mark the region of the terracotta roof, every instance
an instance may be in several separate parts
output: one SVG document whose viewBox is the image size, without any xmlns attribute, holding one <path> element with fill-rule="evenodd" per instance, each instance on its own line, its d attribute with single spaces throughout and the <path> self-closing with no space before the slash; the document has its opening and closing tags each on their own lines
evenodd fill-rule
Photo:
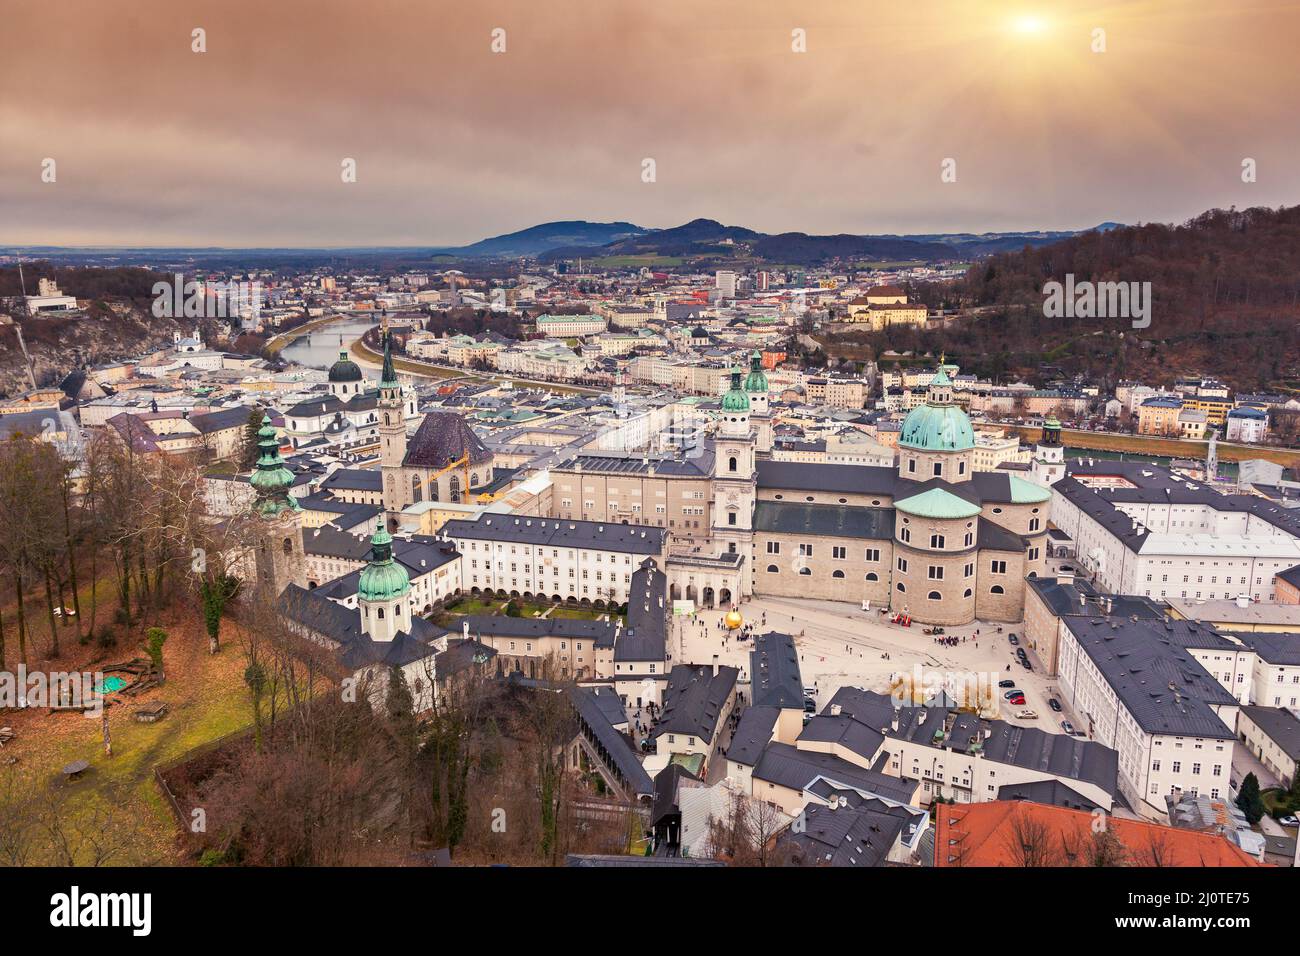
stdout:
<svg viewBox="0 0 1300 956">
<path fill-rule="evenodd" d="M 936 817 L 935 866 L 943 867 L 1092 866 L 1094 815 L 1086 812 L 1013 799 L 968 805 L 940 805 Z M 1219 835 L 1141 821 L 1106 817 L 1106 832 L 1119 840 L 1126 866 L 1249 867 L 1261 865 L 1241 848 Z"/>
</svg>

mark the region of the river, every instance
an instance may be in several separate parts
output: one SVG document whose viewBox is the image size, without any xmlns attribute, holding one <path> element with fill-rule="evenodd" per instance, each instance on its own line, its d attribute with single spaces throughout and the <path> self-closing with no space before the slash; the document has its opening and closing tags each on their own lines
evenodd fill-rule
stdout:
<svg viewBox="0 0 1300 956">
<path fill-rule="evenodd" d="M 286 361 L 320 369 L 328 369 L 339 357 L 340 351 L 346 351 L 356 339 L 377 323 L 362 319 L 347 318 L 310 332 L 293 341 L 282 350 L 280 355 Z"/>
</svg>

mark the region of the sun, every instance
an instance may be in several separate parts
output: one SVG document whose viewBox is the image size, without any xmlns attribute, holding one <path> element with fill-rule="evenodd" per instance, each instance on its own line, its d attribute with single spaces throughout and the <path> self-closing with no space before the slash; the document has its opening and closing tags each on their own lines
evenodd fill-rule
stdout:
<svg viewBox="0 0 1300 956">
<path fill-rule="evenodd" d="M 1043 33 L 1047 26 L 1046 22 L 1042 17 L 1030 14 L 1017 16 L 1012 22 L 1012 27 L 1015 32 L 1024 35 L 1037 35 Z"/>
</svg>

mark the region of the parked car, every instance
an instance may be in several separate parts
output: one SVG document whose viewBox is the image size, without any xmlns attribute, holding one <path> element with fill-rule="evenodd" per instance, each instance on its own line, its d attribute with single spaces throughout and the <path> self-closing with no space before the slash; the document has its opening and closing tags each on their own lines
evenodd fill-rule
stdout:
<svg viewBox="0 0 1300 956">
<path fill-rule="evenodd" d="M 1011 680 L 1001 680 L 998 686 L 1001 688 L 1012 688 L 1015 686 L 1015 682 Z"/>
<path fill-rule="evenodd" d="M 1063 731 L 1067 734 L 1072 736 L 1075 734 L 1075 730 L 1072 724 L 1067 720 L 1063 720 L 1060 725 Z"/>
<path fill-rule="evenodd" d="M 806 699 L 815 699 L 818 693 L 818 689 L 815 687 L 804 687 L 803 692 Z"/>
<path fill-rule="evenodd" d="M 1014 688 L 1004 693 L 1004 698 L 1009 700 L 1013 697 L 1018 696 L 1023 696 L 1023 692 L 1019 689 Z"/>
<path fill-rule="evenodd" d="M 1009 703 L 1014 706 L 1022 706 L 1026 704 L 1026 698 L 1022 695 L 1017 695 L 1010 698 Z"/>
<path fill-rule="evenodd" d="M 804 711 L 808 714 L 815 714 L 816 710 L 816 704 L 811 698 L 804 698 Z"/>
<path fill-rule="evenodd" d="M 1019 661 L 1025 669 L 1032 672 L 1032 666 L 1027 658 L 1023 658 Z"/>
<path fill-rule="evenodd" d="M 1292 827 L 1300 826 L 1300 822 L 1295 815 L 1286 815 L 1277 819 L 1277 822 L 1283 826 Z"/>
<path fill-rule="evenodd" d="M 1048 704 L 1051 709 L 1056 712 L 1062 712 L 1062 706 L 1056 698 L 1049 698 Z"/>
<path fill-rule="evenodd" d="M 1019 711 L 1015 714 L 1016 718 L 1027 720 L 1037 719 L 1039 715 L 1033 709 L 1026 709 Z"/>
<path fill-rule="evenodd" d="M 1012 646 L 1018 646 L 1018 639 L 1016 634 L 1012 633 L 1013 634 L 1009 634 L 1008 639 Z"/>
</svg>

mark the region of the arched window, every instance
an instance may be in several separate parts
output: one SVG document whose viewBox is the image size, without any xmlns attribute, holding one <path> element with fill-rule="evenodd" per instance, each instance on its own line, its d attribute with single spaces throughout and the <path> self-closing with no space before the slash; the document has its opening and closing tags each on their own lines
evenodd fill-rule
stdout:
<svg viewBox="0 0 1300 956">
<path fill-rule="evenodd" d="M 906 592 L 905 585 L 900 581 L 896 586 L 897 591 L 904 593 Z"/>
<path fill-rule="evenodd" d="M 832 575 L 833 578 L 843 578 L 846 576 L 842 570 L 835 570 Z"/>
<path fill-rule="evenodd" d="M 460 502 L 461 498 L 461 494 L 459 476 L 453 474 L 449 480 L 449 494 L 451 502 Z"/>
<path fill-rule="evenodd" d="M 377 618 L 382 620 L 384 617 L 384 610 L 382 606 L 377 609 Z"/>
<path fill-rule="evenodd" d="M 422 500 L 422 488 L 419 476 L 412 476 L 412 499 L 413 503 L 420 503 Z"/>
<path fill-rule="evenodd" d="M 990 592 L 992 594 L 1004 594 L 1004 588 L 1000 585 L 995 585 L 991 587 Z"/>
<path fill-rule="evenodd" d="M 283 539 L 282 546 L 283 553 L 286 555 L 292 554 L 293 548 L 291 539 L 287 537 Z"/>
<path fill-rule="evenodd" d="M 927 596 L 929 600 L 941 600 L 942 597 L 939 591 L 931 591 Z"/>
<path fill-rule="evenodd" d="M 395 604 L 393 609 L 395 618 L 401 616 L 401 604 Z"/>
<path fill-rule="evenodd" d="M 968 588 L 964 591 L 963 598 L 970 598 L 972 595 L 972 590 Z"/>
<path fill-rule="evenodd" d="M 874 582 L 879 580 L 878 574 L 874 572 L 870 572 L 865 575 L 865 580 L 870 582 Z"/>
<path fill-rule="evenodd" d="M 384 423 L 386 426 L 390 424 L 390 415 L 386 412 L 384 416 Z"/>
<path fill-rule="evenodd" d="M 738 469 L 738 463 L 736 457 L 733 456 L 729 458 L 729 470 L 732 472 L 736 472 Z"/>
<path fill-rule="evenodd" d="M 800 568 L 798 574 L 806 576 L 810 576 L 812 573 L 811 569 L 805 566 Z"/>
<path fill-rule="evenodd" d="M 767 565 L 767 573 L 779 573 L 778 565 Z"/>
</svg>

